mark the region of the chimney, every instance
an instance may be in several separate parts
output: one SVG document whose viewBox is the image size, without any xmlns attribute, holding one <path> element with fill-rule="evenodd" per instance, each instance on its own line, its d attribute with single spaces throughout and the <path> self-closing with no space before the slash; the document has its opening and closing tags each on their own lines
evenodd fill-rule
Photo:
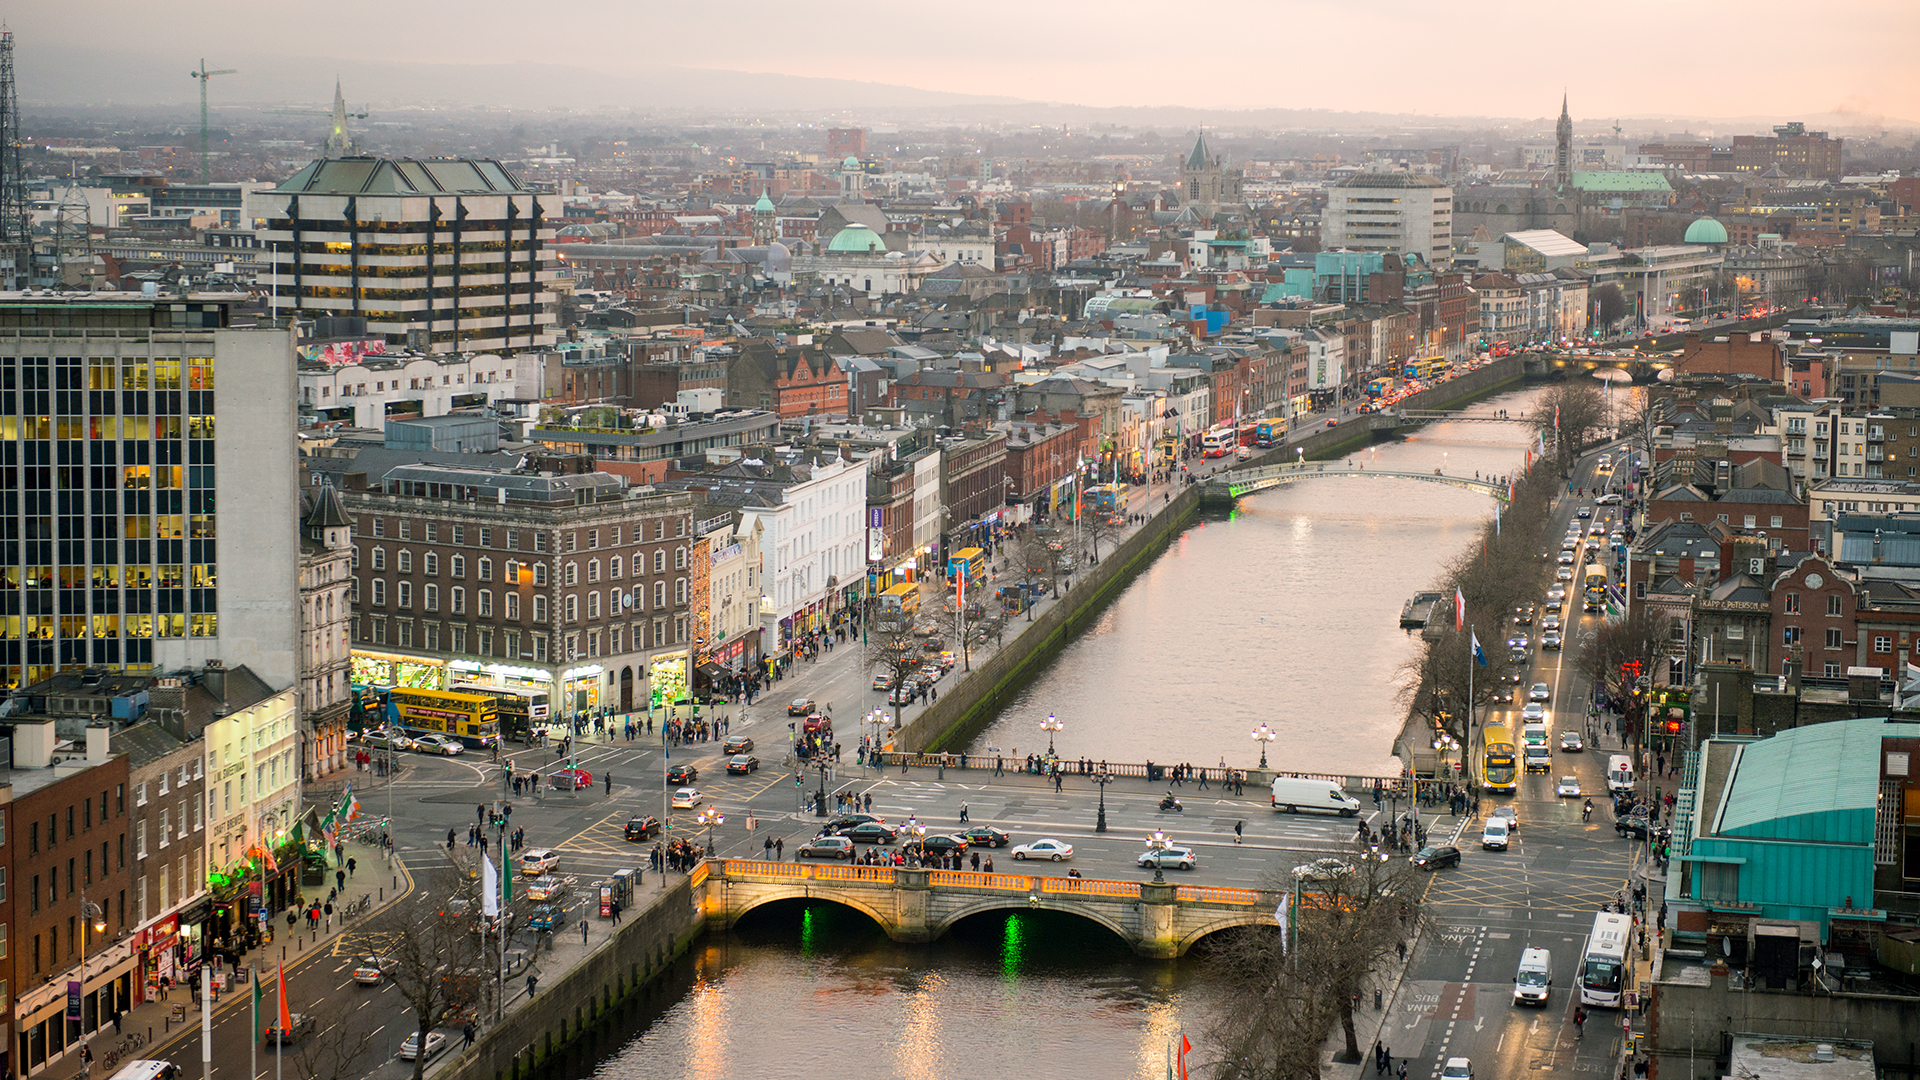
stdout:
<svg viewBox="0 0 1920 1080">
<path fill-rule="evenodd" d="M 53 718 L 24 720 L 16 722 L 13 735 L 14 757 L 12 767 L 17 769 L 46 768 L 51 764 L 51 758 L 56 739 Z"/>
<path fill-rule="evenodd" d="M 109 726 L 104 724 L 90 724 L 86 729 L 86 760 L 92 764 L 105 761 L 109 753 Z"/>
</svg>

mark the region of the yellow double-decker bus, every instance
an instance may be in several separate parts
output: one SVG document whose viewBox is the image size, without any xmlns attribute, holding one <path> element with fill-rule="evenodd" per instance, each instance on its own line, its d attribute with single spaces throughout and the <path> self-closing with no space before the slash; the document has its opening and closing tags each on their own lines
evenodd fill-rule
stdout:
<svg viewBox="0 0 1920 1080">
<path fill-rule="evenodd" d="M 910 619 L 918 612 L 920 600 L 918 583 L 905 582 L 892 586 L 877 596 L 877 616 L 882 623 L 891 623 Z"/>
<path fill-rule="evenodd" d="M 468 748 L 479 749 L 493 745 L 499 738 L 498 706 L 495 697 L 486 694 L 396 687 L 388 695 L 389 717 L 411 735 L 437 734 L 455 738 Z"/>
<path fill-rule="evenodd" d="M 975 585 L 984 580 L 986 574 L 987 558 L 984 550 L 977 547 L 969 547 L 955 551 L 949 556 L 947 571 L 950 580 L 957 580 L 963 576 L 969 585 Z"/>
<path fill-rule="evenodd" d="M 1509 727 L 1503 720 L 1487 723 L 1483 731 L 1480 774 L 1482 788 L 1489 792 L 1515 792 L 1518 786 L 1517 748 Z"/>
</svg>

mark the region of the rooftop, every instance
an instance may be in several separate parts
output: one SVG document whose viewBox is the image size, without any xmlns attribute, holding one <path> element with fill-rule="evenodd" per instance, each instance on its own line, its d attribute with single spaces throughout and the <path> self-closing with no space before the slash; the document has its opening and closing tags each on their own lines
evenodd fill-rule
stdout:
<svg viewBox="0 0 1920 1080">
<path fill-rule="evenodd" d="M 281 193 L 402 195 L 509 194 L 527 193 L 531 190 L 496 160 L 463 158 L 389 159 L 366 157 L 345 157 L 314 160 L 275 189 Z"/>
</svg>

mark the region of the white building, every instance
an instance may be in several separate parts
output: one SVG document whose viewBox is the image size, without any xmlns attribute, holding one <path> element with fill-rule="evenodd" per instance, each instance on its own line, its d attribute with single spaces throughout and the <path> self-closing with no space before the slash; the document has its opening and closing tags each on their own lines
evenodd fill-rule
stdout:
<svg viewBox="0 0 1920 1080">
<path fill-rule="evenodd" d="M 778 656 L 798 633 L 819 627 L 830 614 L 843 608 L 865 586 L 865 519 L 868 461 L 829 458 L 819 465 L 794 467 L 808 475 L 785 487 L 778 506 L 749 508 L 745 512 L 762 526 L 763 604 L 764 657 Z"/>
<path fill-rule="evenodd" d="M 739 520 L 710 535 L 708 656 L 711 661 L 737 672 L 748 670 L 758 655 L 756 636 L 760 626 L 758 601 L 761 594 L 761 540 L 766 524 L 757 516 L 742 516 Z"/>
<path fill-rule="evenodd" d="M 295 822 L 300 806 L 299 727 L 297 720 L 297 693 L 290 687 L 248 706 L 236 709 L 211 721 L 204 730 L 208 775 L 208 800 L 216 823 L 208 837 L 210 865 L 224 867 L 244 859 L 248 849 L 268 839 L 276 843 Z M 208 671 L 218 670 L 211 662 Z"/>
<path fill-rule="evenodd" d="M 506 398 L 540 398 L 546 354 L 537 352 L 420 355 L 411 353 L 373 354 L 338 363 L 329 363 L 321 349 L 302 348 L 316 358 L 302 360 L 298 373 L 298 395 L 302 413 L 317 416 L 321 422 L 338 421 L 354 427 L 378 430 L 384 427 L 388 405 L 404 402 L 418 406 L 422 417 L 442 416 L 458 408 L 492 404 Z"/>
<path fill-rule="evenodd" d="M 1416 256 L 1430 266 L 1444 266 L 1452 260 L 1452 190 L 1432 176 L 1405 172 L 1358 172 L 1328 190 L 1328 203 L 1322 214 L 1322 251 L 1392 252 L 1403 257 Z"/>
</svg>

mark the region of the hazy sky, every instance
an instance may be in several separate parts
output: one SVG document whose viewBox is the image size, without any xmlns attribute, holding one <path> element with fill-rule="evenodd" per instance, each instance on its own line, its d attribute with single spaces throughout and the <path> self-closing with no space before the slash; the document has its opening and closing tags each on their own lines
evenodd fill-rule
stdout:
<svg viewBox="0 0 1920 1080">
<path fill-rule="evenodd" d="M 254 66 L 286 54 L 382 61 L 580 64 L 616 72 L 659 63 L 837 78 L 1100 106 L 1268 107 L 1532 117 L 1556 111 L 1562 85 L 1571 93 L 1574 114 L 1589 123 L 1619 116 L 1797 116 L 1839 111 L 1910 118 L 1920 111 L 1920 1 L 1855 0 L 1831 11 L 1799 0 L 1617 0 L 1604 4 L 1494 0 L 1450 8 L 1423 0 L 1219 0 L 1172 5 L 1160 0 L 973 0 L 953 5 L 917 0 L 722 0 L 716 3 L 596 0 L 546 5 L 504 0 L 336 0 L 321 5 L 232 0 L 95 0 L 81 5 L 19 0 L 0 7 L 21 42 L 142 55 L 177 63 L 183 75 L 203 53 L 215 66 Z M 185 79 L 160 99 L 191 98 L 194 84 Z"/>
</svg>

